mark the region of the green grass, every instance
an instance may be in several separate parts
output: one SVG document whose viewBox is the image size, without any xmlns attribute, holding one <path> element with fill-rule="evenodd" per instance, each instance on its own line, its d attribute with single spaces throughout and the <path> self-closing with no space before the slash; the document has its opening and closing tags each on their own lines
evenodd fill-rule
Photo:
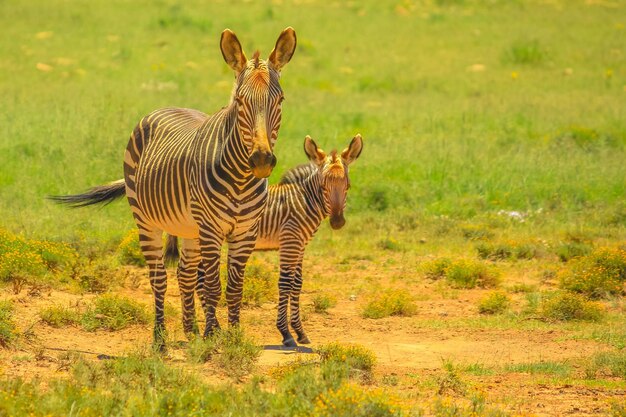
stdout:
<svg viewBox="0 0 626 417">
<path fill-rule="evenodd" d="M 623 44 L 626 36 L 617 26 L 619 10 L 568 2 L 562 9 L 527 1 L 489 5 L 477 2 L 437 7 L 437 17 L 423 5 L 403 14 L 387 3 L 367 2 L 354 5 L 253 4 L 243 8 L 192 1 L 179 6 L 159 7 L 149 2 L 122 3 L 98 1 L 73 7 L 71 16 L 55 3 L 5 3 L 0 8 L 5 36 L 0 46 L 3 62 L 0 79 L 15 81 L 3 84 L 0 147 L 7 160 L 0 175 L 3 226 L 32 235 L 67 239 L 80 233 L 118 240 L 134 225 L 125 201 L 100 210 L 67 211 L 42 199 L 47 194 L 74 192 L 121 176 L 122 155 L 131 129 L 141 116 L 158 107 L 176 105 L 214 112 L 228 101 L 232 77 L 217 48 L 220 31 L 227 26 L 235 30 L 249 54 L 258 47 L 266 57 L 281 29 L 291 24 L 298 33 L 298 48 L 281 81 L 287 97 L 276 153 L 279 161 L 272 182 L 286 169 L 304 161 L 300 144 L 306 133 L 318 138 L 320 146 L 330 148 L 360 131 L 367 147 L 353 174 L 350 214 L 383 213 L 405 207 L 420 207 L 428 216 L 443 214 L 468 219 L 483 211 L 515 210 L 526 213 L 542 208 L 541 221 L 585 220 L 601 226 L 613 214 L 608 212 L 624 193 L 621 169 L 624 153 L 624 117 L 622 60 L 611 51 Z M 591 137 L 593 151 L 561 144 L 568 131 L 572 137 Z M 529 22 L 549 22 L 531 35 L 527 31 Z M 345 24 L 338 28 L 327 21 L 329 13 Z M 478 62 L 486 67 L 481 73 L 465 70 Z M 37 70 L 38 62 L 52 67 L 51 71 Z M 573 68 L 572 76 L 563 76 L 564 68 Z M 611 137 L 611 141 L 594 141 L 594 137 Z M 404 53 L 419 44 L 419 52 Z M 380 182 L 381 175 L 394 181 Z"/>
<path fill-rule="evenodd" d="M 313 298 L 313 302 L 314 312 L 322 314 L 327 314 L 329 308 L 336 306 L 337 302 L 336 298 L 331 295 L 325 294 L 318 294 Z"/>
<path fill-rule="evenodd" d="M 87 331 L 93 331 L 98 329 L 111 330 L 119 330 L 133 324 L 147 324 L 149 317 L 144 306 L 128 298 L 110 294 L 105 294 L 95 299 L 92 306 L 89 306 L 85 312 L 81 317 L 81 324 Z"/>
<path fill-rule="evenodd" d="M 262 349 L 252 340 L 244 334 L 241 328 L 230 328 L 218 332 L 204 340 L 199 338 L 194 339 L 189 343 L 188 350 L 188 357 L 192 363 L 203 363 L 211 361 L 224 371 L 228 375 L 234 379 L 238 379 L 250 373 L 254 370 L 257 361 Z"/>
<path fill-rule="evenodd" d="M 510 372 L 536 374 L 552 375 L 560 377 L 568 377 L 572 371 L 571 366 L 565 363 L 557 362 L 540 362 L 526 363 L 507 365 L 503 368 L 506 372 Z"/>
<path fill-rule="evenodd" d="M 15 323 L 13 316 L 13 308 L 12 304 L 8 301 L 1 300 L 0 303 L 0 347 L 8 347 L 15 341 L 17 337 L 17 333 Z"/>
</svg>

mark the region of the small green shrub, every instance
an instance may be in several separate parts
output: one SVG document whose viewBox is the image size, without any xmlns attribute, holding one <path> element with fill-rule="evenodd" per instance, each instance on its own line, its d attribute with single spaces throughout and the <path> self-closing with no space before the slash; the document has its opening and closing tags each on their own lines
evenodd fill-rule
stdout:
<svg viewBox="0 0 626 417">
<path fill-rule="evenodd" d="M 446 277 L 446 270 L 452 265 L 453 261 L 447 258 L 441 258 L 426 262 L 422 266 L 422 267 L 427 278 L 432 279 L 440 279 Z"/>
<path fill-rule="evenodd" d="M 506 294 L 499 291 L 495 291 L 490 293 L 480 300 L 478 305 L 478 309 L 481 314 L 500 314 L 506 311 L 509 307 L 511 303 L 510 297 Z"/>
<path fill-rule="evenodd" d="M 562 321 L 578 320 L 589 321 L 599 321 L 604 317 L 605 313 L 604 309 L 600 304 L 589 301 L 579 294 L 564 292 L 559 292 L 543 298 L 540 307 L 540 315 L 546 319 Z"/>
<path fill-rule="evenodd" d="M 17 338 L 17 333 L 15 325 L 13 318 L 13 308 L 12 304 L 8 301 L 0 301 L 0 347 L 6 347 L 10 346 L 13 341 Z"/>
<path fill-rule="evenodd" d="M 350 344 L 330 343 L 319 348 L 319 352 L 322 362 L 334 362 L 346 364 L 350 370 L 367 374 L 371 374 L 376 363 L 376 357 L 373 352 L 362 346 L 357 344 Z"/>
<path fill-rule="evenodd" d="M 119 330 L 133 324 L 144 324 L 148 323 L 148 316 L 144 306 L 130 299 L 110 294 L 105 294 L 95 299 L 93 305 L 87 308 L 87 311 L 81 316 L 81 323 L 84 328 L 89 331 L 93 331 L 98 329 L 115 330 Z"/>
<path fill-rule="evenodd" d="M 483 263 L 471 260 L 462 260 L 454 261 L 445 271 L 445 275 L 448 282 L 452 285 L 459 288 L 472 288 L 477 287 L 486 288 L 490 288 L 498 286 L 500 282 L 500 273 L 498 269 L 493 266 Z"/>
<path fill-rule="evenodd" d="M 371 189 L 366 196 L 366 204 L 369 209 L 380 212 L 383 212 L 387 210 L 390 204 L 388 195 L 388 191 L 385 189 Z"/>
<path fill-rule="evenodd" d="M 362 312 L 362 317 L 376 319 L 391 316 L 412 316 L 418 311 L 413 298 L 408 291 L 404 290 L 390 289 L 377 292 L 367 304 Z"/>
<path fill-rule="evenodd" d="M 338 303 L 335 297 L 325 294 L 318 294 L 313 298 L 313 302 L 314 310 L 317 313 L 326 314 L 328 309 L 335 306 Z"/>
<path fill-rule="evenodd" d="M 124 237 L 118 247 L 118 251 L 120 263 L 127 265 L 145 266 L 146 264 L 145 259 L 141 250 L 139 239 L 139 230 L 135 228 L 129 231 Z"/>
<path fill-rule="evenodd" d="M 624 285 L 626 282 L 626 251 L 618 248 L 611 248 L 603 247 L 595 250 L 590 254 L 575 260 L 570 269 L 564 271 L 560 278 L 560 284 L 561 288 L 571 291 L 583 294 L 592 298 L 603 298 L 611 295 L 622 294 L 624 291 Z"/>
<path fill-rule="evenodd" d="M 191 361 L 195 363 L 203 363 L 212 360 L 229 375 L 237 379 L 252 372 L 260 355 L 262 348 L 255 344 L 253 340 L 245 336 L 243 330 L 238 327 L 232 327 L 227 329 L 221 330 L 204 340 L 198 338 L 190 342 L 188 350 L 188 354 Z"/>
<path fill-rule="evenodd" d="M 43 322 L 53 327 L 59 328 L 80 323 L 80 314 L 77 310 L 66 307 L 58 306 L 51 306 L 42 309 L 39 314 Z"/>
</svg>

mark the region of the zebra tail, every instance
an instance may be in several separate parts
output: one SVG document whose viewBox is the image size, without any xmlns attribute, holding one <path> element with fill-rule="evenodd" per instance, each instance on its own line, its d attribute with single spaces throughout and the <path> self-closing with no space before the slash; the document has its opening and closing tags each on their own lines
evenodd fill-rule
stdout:
<svg viewBox="0 0 626 417">
<path fill-rule="evenodd" d="M 121 179 L 108 184 L 94 187 L 85 192 L 80 194 L 55 196 L 48 196 L 47 198 L 57 203 L 67 205 L 74 208 L 82 207 L 99 204 L 106 205 L 125 195 L 125 181 Z"/>
<path fill-rule="evenodd" d="M 165 248 L 164 253 L 164 260 L 167 265 L 175 265 L 178 261 L 179 257 L 178 242 L 178 237 L 168 234 Z"/>
</svg>

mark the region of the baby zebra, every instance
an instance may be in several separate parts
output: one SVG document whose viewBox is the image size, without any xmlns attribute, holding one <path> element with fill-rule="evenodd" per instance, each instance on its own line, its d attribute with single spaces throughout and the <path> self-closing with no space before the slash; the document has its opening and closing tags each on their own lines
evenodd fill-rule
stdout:
<svg viewBox="0 0 626 417">
<path fill-rule="evenodd" d="M 325 218 L 330 216 L 330 224 L 333 229 L 339 229 L 345 224 L 344 211 L 348 189 L 350 188 L 349 165 L 359 157 L 363 147 L 361 135 L 357 134 L 346 149 L 339 154 L 334 150 L 328 155 L 308 136 L 304 140 L 304 149 L 311 163 L 298 166 L 286 172 L 278 184 L 270 185 L 267 205 L 261 217 L 255 250 L 280 250 L 279 300 L 278 304 L 277 327 L 283 338 L 283 346 L 293 347 L 298 346 L 289 330 L 287 308 L 291 306 L 291 326 L 296 333 L 298 343 L 306 344 L 311 343 L 303 330 L 299 310 L 299 299 L 302 286 L 302 262 L 305 248 Z M 177 256 L 176 237 L 169 236 L 167 257 L 171 258 Z M 198 286 L 203 286 L 204 272 L 201 266 L 198 270 Z"/>
</svg>

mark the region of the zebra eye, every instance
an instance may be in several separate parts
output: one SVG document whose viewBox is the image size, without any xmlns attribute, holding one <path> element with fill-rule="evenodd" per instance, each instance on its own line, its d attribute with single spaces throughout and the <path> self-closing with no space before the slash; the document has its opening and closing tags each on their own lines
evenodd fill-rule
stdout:
<svg viewBox="0 0 626 417">
<path fill-rule="evenodd" d="M 236 95 L 235 100 L 239 106 L 242 106 L 243 105 L 243 101 L 241 97 Z"/>
<path fill-rule="evenodd" d="M 279 104 L 282 104 L 285 100 L 284 94 L 283 96 L 282 94 L 279 98 Z"/>
</svg>

